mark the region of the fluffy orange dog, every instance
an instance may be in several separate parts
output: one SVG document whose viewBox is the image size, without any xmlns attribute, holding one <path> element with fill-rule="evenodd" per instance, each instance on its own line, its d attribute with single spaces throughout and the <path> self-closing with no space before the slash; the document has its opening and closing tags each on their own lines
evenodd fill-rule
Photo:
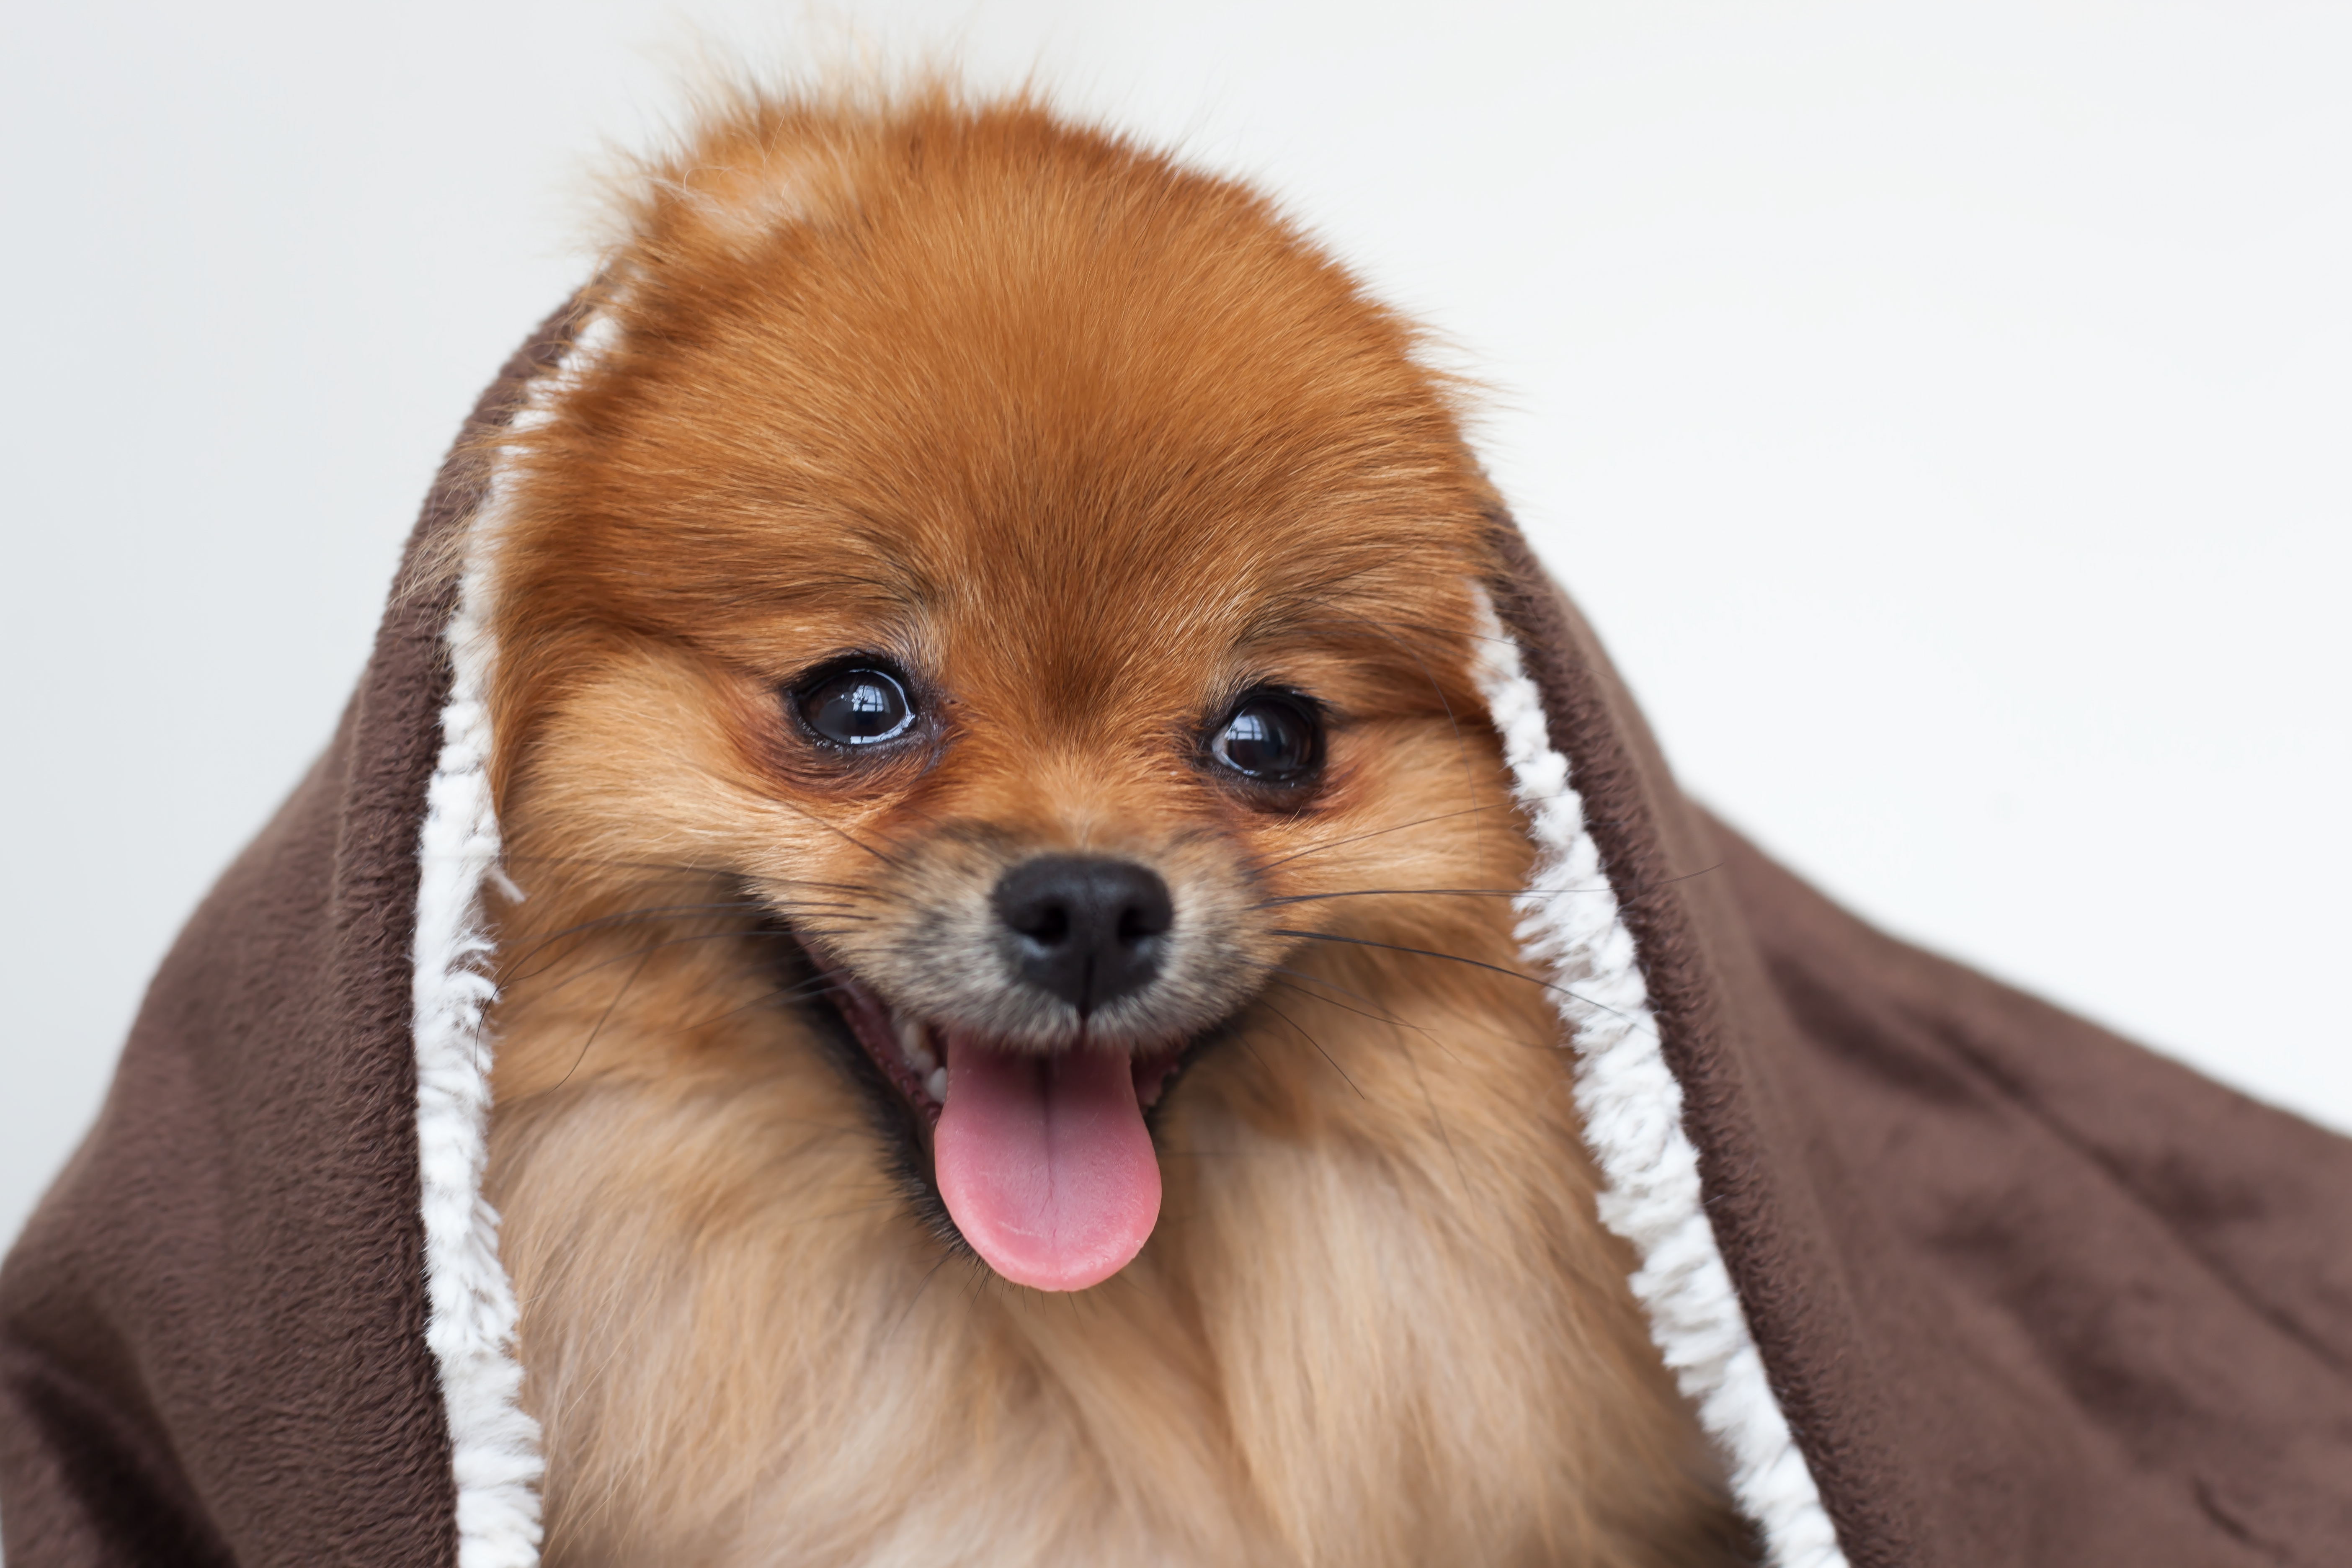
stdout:
<svg viewBox="0 0 2352 1568">
<path fill-rule="evenodd" d="M 1652 1349 L 1593 1203 L 1550 1000 L 1516 968 L 1510 902 L 1530 858 L 1464 654 L 1484 627 L 1495 503 L 1412 334 L 1254 195 L 1018 102 L 973 108 L 936 89 L 887 103 L 741 101 L 641 183 L 578 355 L 510 437 L 488 564 L 497 793 L 522 900 L 504 903 L 491 1188 L 521 1301 L 525 1401 L 547 1431 L 548 1560 L 558 1564 L 1706 1564 L 1742 1560 L 1714 1464 Z"/>
</svg>

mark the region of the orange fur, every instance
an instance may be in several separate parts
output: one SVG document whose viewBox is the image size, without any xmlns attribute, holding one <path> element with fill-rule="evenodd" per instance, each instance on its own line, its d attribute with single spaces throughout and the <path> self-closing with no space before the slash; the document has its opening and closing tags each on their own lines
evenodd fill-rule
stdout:
<svg viewBox="0 0 2352 1568">
<path fill-rule="evenodd" d="M 547 1430 L 550 1563 L 1714 1563 L 1738 1560 L 1713 1464 L 1643 1331 L 1622 1248 L 1598 1226 L 1554 1014 L 1539 985 L 1402 946 L 1516 969 L 1509 898 L 1531 858 L 1466 667 L 1491 558 L 1492 499 L 1411 332 L 1253 195 L 1017 102 L 974 107 L 937 88 L 887 104 L 746 100 L 645 181 L 595 301 L 620 331 L 545 423 L 511 438 L 509 509 L 485 558 L 492 570 L 498 793 L 522 904 L 503 907 L 491 1186 L 522 1304 L 526 1401 Z M 971 897 L 1014 856 L 1083 848 L 1150 863 L 1220 939 L 1233 1017 L 1159 1110 L 1163 1217 L 1141 1257 L 1100 1287 L 1056 1297 L 1009 1286 L 938 1232 L 908 1152 L 791 984 L 782 924 L 887 993 L 921 910 Z M 794 731 L 779 690 L 845 649 L 887 653 L 926 682 L 938 742 L 874 767 L 845 767 Z M 1195 739 L 1225 693 L 1266 679 L 1316 694 L 1331 714 L 1328 767 L 1311 799 L 1271 805 L 1204 776 Z"/>
</svg>

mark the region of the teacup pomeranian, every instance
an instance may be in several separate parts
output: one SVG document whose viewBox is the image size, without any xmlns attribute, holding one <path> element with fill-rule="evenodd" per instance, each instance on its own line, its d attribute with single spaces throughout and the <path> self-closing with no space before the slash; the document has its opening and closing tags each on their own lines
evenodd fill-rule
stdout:
<svg viewBox="0 0 2352 1568">
<path fill-rule="evenodd" d="M 1749 1560 L 1716 1462 L 1659 1361 L 1626 1284 L 1631 1258 L 1598 1224 L 1556 1011 L 1511 935 L 1531 852 L 1469 667 L 1499 564 L 1498 507 L 1415 334 L 1258 195 L 1019 100 L 980 102 L 937 84 L 886 94 L 737 96 L 630 185 L 624 236 L 577 310 L 577 344 L 500 442 L 469 594 L 495 644 L 493 773 L 506 846 L 490 1184 L 522 1310 L 523 1403 L 544 1428 L 546 1560 L 579 1564 L 1724 1564 Z"/>
</svg>

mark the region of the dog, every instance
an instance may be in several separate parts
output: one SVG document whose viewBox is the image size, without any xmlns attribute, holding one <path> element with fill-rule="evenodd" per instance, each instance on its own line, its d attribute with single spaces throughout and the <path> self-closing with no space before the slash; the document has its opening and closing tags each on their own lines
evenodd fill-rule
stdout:
<svg viewBox="0 0 2352 1568">
<path fill-rule="evenodd" d="M 578 345 L 498 446 L 471 595 L 495 645 L 492 773 L 512 886 L 493 908 L 501 955 L 488 1184 L 521 1307 L 522 1401 L 544 1430 L 546 1561 L 585 1564 L 1726 1564 L 1750 1560 L 1717 1464 L 1644 1331 L 1624 1246 L 1599 1225 L 1556 1011 L 1512 939 L 1531 852 L 1468 661 L 1492 623 L 1500 507 L 1462 436 L 1463 387 L 1427 363 L 1416 334 L 1256 194 L 1017 98 L 979 101 L 939 82 L 887 94 L 740 95 L 627 182 L 622 236 L 578 310 Z"/>
</svg>

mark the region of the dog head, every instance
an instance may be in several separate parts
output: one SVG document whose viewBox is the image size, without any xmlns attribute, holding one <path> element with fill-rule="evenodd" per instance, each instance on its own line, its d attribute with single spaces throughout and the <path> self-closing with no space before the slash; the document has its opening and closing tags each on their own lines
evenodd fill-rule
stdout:
<svg viewBox="0 0 2352 1568">
<path fill-rule="evenodd" d="M 503 506 L 485 555 L 499 652 L 495 685 L 501 810 L 565 826 L 549 852 L 625 887 L 635 868 L 687 866 L 742 889 L 789 926 L 892 1096 L 957 1227 L 1002 1275 L 1051 1289 L 1087 1286 L 1124 1265 L 1151 1231 L 1160 1189 L 1145 1114 L 1186 1061 L 1308 941 L 1425 944 L 1404 907 L 1360 895 L 1416 885 L 1416 865 L 1447 866 L 1453 812 L 1471 810 L 1460 718 L 1478 710 L 1465 657 L 1482 629 L 1494 503 L 1462 443 L 1446 381 L 1416 358 L 1413 335 L 1254 194 L 1017 104 L 971 110 L 940 94 L 885 116 L 797 106 L 742 114 L 652 182 L 586 310 L 594 325 L 501 449 Z"/>
</svg>

